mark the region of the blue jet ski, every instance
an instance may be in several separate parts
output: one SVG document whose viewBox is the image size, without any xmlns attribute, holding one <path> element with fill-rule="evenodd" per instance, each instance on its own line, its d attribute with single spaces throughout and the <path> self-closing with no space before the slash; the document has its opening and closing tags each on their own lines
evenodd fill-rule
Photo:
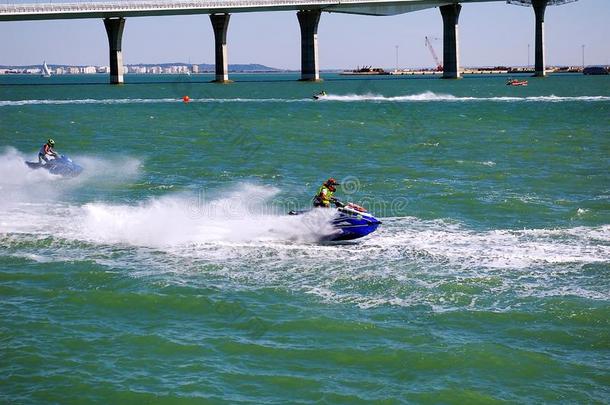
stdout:
<svg viewBox="0 0 610 405">
<path fill-rule="evenodd" d="M 336 213 L 331 220 L 331 224 L 338 232 L 322 237 L 321 241 L 341 241 L 357 239 L 365 236 L 375 231 L 382 222 L 369 213 L 362 207 L 352 203 L 344 204 L 336 201 L 337 206 Z M 303 211 L 290 211 L 288 215 L 303 215 L 311 210 Z"/>
<path fill-rule="evenodd" d="M 75 163 L 66 155 L 60 155 L 58 158 L 52 159 L 45 163 L 33 162 L 24 162 L 32 169 L 37 169 L 41 168 L 45 169 L 50 173 L 55 175 L 59 175 L 63 177 L 75 177 L 79 175 L 83 170 L 82 166 Z"/>
</svg>

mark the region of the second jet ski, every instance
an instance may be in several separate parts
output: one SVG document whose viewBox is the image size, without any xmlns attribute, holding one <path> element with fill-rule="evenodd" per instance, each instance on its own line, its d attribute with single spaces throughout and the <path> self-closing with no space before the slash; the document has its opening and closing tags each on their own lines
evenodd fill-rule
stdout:
<svg viewBox="0 0 610 405">
<path fill-rule="evenodd" d="M 46 170 L 50 173 L 55 175 L 59 175 L 63 177 L 76 177 L 83 171 L 83 167 L 79 165 L 72 161 L 68 156 L 64 155 L 60 155 L 53 159 L 49 159 L 47 163 L 31 162 L 27 161 L 25 162 L 28 167 L 32 169 L 38 169 L 42 168 Z"/>
</svg>

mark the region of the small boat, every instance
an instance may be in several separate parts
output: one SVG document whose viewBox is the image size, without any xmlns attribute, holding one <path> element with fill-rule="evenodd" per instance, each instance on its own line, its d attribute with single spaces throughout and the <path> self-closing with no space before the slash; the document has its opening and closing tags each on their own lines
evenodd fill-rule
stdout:
<svg viewBox="0 0 610 405">
<path fill-rule="evenodd" d="M 356 69 L 349 71 L 344 71 L 339 74 L 343 75 L 389 75 L 390 73 L 386 71 L 382 68 L 369 66 L 365 66 L 363 67 L 359 67 Z"/>
<path fill-rule="evenodd" d="M 600 66 L 591 66 L 583 69 L 583 74 L 586 75 L 607 75 L 609 74 L 609 70 L 607 68 Z"/>
<path fill-rule="evenodd" d="M 526 80 L 508 79 L 506 83 L 506 85 L 511 86 L 526 86 L 528 85 L 528 81 Z"/>
<path fill-rule="evenodd" d="M 42 72 L 41 76 L 44 77 L 50 77 L 51 75 L 50 69 L 48 67 L 46 63 L 46 61 L 44 61 L 42 67 Z"/>
<path fill-rule="evenodd" d="M 31 162 L 27 161 L 25 162 L 28 167 L 32 169 L 38 169 L 42 168 L 46 170 L 50 173 L 54 175 L 59 175 L 63 177 L 76 177 L 83 171 L 83 167 L 73 162 L 67 155 L 61 155 L 54 159 L 50 159 L 47 163 Z"/>
<path fill-rule="evenodd" d="M 382 222 L 377 219 L 364 208 L 356 204 L 349 203 L 338 207 L 337 206 L 335 215 L 330 219 L 330 224 L 335 231 L 330 234 L 321 236 L 319 241 L 341 241 L 357 239 L 368 235 L 374 232 Z M 303 211 L 290 211 L 288 215 L 304 215 L 312 210 L 305 210 Z M 313 208 L 316 209 L 326 209 L 324 208 Z"/>
</svg>

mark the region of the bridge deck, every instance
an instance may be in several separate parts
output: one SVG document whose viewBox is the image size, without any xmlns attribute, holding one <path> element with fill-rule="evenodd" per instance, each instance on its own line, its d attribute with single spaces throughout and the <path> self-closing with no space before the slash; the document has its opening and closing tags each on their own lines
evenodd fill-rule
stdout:
<svg viewBox="0 0 610 405">
<path fill-rule="evenodd" d="M 172 1 L 162 0 L 140 0 L 116 1 L 57 2 L 21 4 L 23 3 L 0 4 L 0 21 L 65 19 L 175 15 L 227 13 L 270 11 L 319 9 L 327 11 L 358 14 L 379 15 L 394 15 L 427 8 L 436 7 L 455 2 L 451 0 L 176 0 Z M 507 1 L 505 0 L 461 0 L 460 3 L 496 1 Z"/>
</svg>

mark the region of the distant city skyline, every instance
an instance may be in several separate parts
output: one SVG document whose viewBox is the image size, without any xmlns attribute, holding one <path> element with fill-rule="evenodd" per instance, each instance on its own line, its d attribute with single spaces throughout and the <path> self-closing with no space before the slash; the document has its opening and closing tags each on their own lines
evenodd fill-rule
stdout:
<svg viewBox="0 0 610 405">
<path fill-rule="evenodd" d="M 322 13 L 318 32 L 320 69 L 339 69 L 365 65 L 395 68 L 397 49 L 399 68 L 432 67 L 433 60 L 424 44 L 424 36 L 442 38 L 442 22 L 439 10 L 435 8 L 391 17 L 381 17 Z M 108 65 L 108 49 L 107 38 L 101 19 L 44 21 L 0 22 L 0 36 L 8 40 L 0 41 L 0 65 L 39 65 L 44 59 L 49 64 Z M 531 8 L 496 2 L 463 5 L 459 23 L 461 66 L 525 66 L 533 63 L 534 33 L 533 12 Z M 123 40 L 124 64 L 181 62 L 197 64 L 214 63 L 213 34 L 208 15 L 127 18 Z M 584 46 L 585 65 L 610 64 L 610 0 L 581 0 L 566 5 L 547 8 L 545 21 L 547 65 L 581 65 Z M 229 64 L 256 63 L 280 69 L 298 70 L 300 66 L 300 34 L 295 12 L 263 12 L 259 13 L 236 13 L 232 15 L 228 33 Z M 442 54 L 442 40 L 432 41 L 437 53 Z"/>
</svg>

